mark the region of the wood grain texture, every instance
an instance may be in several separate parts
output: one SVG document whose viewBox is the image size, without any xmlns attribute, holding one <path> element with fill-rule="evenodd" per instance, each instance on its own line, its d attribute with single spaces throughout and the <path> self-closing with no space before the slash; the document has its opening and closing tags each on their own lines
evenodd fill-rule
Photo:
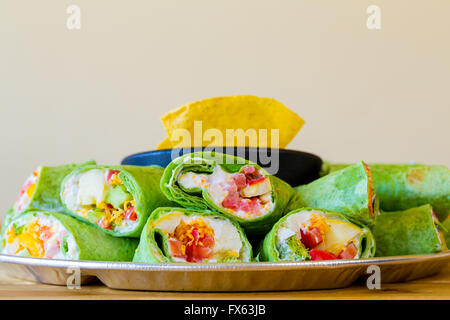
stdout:
<svg viewBox="0 0 450 320">
<path fill-rule="evenodd" d="M 295 299 L 330 299 L 335 300 L 352 299 L 386 299 L 390 300 L 401 299 L 450 299 L 450 263 L 446 268 L 435 276 L 403 283 L 382 284 L 381 290 L 368 290 L 363 282 L 343 289 L 277 292 L 233 293 L 202 293 L 180 292 L 151 292 L 116 290 L 107 288 L 100 283 L 83 287 L 79 289 L 69 289 L 64 286 L 56 286 L 21 280 L 8 277 L 0 270 L 0 299 L 130 299 L 134 300 L 145 299 L 233 299 L 280 299 L 284 300 Z"/>
</svg>

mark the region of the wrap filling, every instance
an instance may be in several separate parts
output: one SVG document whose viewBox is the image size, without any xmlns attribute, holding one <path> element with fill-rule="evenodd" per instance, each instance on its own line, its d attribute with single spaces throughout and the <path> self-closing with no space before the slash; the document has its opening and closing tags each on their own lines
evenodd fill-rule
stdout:
<svg viewBox="0 0 450 320">
<path fill-rule="evenodd" d="M 112 230 L 119 232 L 126 232 L 134 229 L 137 223 L 138 218 L 138 214 L 135 210 L 136 203 L 134 197 L 124 184 L 120 177 L 120 171 L 107 169 L 91 169 L 72 176 L 63 186 L 62 198 L 68 209 L 91 222 L 96 224 L 103 229 Z"/>
<path fill-rule="evenodd" d="M 179 212 L 171 212 L 164 215 L 152 223 L 151 227 L 162 239 L 158 245 L 164 254 L 175 262 L 236 262 L 244 259 L 246 254 L 244 248 L 239 232 L 229 221 L 221 218 L 210 216 L 198 216 L 200 215 L 186 216 Z"/>
<path fill-rule="evenodd" d="M 364 233 L 361 229 L 346 221 L 330 217 L 326 217 L 323 213 L 316 211 L 304 211 L 289 216 L 278 228 L 276 236 L 276 246 L 280 259 L 285 260 L 292 260 L 296 261 L 311 260 L 356 259 L 360 258 L 360 248 L 361 238 Z"/>
<path fill-rule="evenodd" d="M 262 174 L 258 169 L 251 165 L 247 165 L 241 168 L 239 172 L 235 173 L 229 173 L 225 171 L 218 164 L 212 173 L 200 173 L 189 171 L 182 172 L 178 177 L 177 181 L 179 186 L 185 191 L 192 194 L 206 191 L 209 198 L 220 208 L 239 218 L 251 219 L 266 215 L 274 209 L 274 202 L 272 194 L 272 185 L 270 179 Z"/>
<path fill-rule="evenodd" d="M 3 242 L 2 254 L 15 255 L 29 257 L 74 260 L 78 259 L 79 254 L 77 246 L 74 238 L 58 220 L 48 215 L 39 213 L 32 215 L 25 215 L 17 219 L 9 225 L 6 231 L 6 235 Z"/>
<path fill-rule="evenodd" d="M 36 186 L 39 179 L 41 169 L 39 168 L 33 172 L 26 180 L 23 185 L 20 191 L 19 195 L 14 204 L 14 212 L 19 212 L 21 211 L 29 204 L 36 189 Z"/>
</svg>

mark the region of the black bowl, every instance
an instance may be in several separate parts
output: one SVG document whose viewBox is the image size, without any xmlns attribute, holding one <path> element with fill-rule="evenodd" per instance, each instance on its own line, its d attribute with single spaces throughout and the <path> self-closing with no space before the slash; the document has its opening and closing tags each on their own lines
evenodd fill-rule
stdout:
<svg viewBox="0 0 450 320">
<path fill-rule="evenodd" d="M 313 154 L 299 151 L 283 149 L 249 148 L 240 147 L 234 148 L 224 148 L 223 152 L 233 155 L 242 157 L 257 163 L 271 173 L 290 184 L 292 186 L 296 186 L 308 183 L 318 178 L 322 163 L 321 158 Z M 139 153 L 128 156 L 122 160 L 121 164 L 126 165 L 137 165 L 142 166 L 157 165 L 165 167 L 175 158 L 184 154 L 203 150 L 207 148 L 188 148 L 184 149 L 169 149 L 152 151 Z M 214 151 L 221 149 L 219 148 Z"/>
</svg>

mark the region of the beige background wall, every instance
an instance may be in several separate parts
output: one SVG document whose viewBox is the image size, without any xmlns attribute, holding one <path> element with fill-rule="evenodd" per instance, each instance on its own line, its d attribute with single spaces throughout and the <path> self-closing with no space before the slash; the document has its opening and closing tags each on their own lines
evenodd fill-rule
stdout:
<svg viewBox="0 0 450 320">
<path fill-rule="evenodd" d="M 251 94 L 277 98 L 302 116 L 308 122 L 288 147 L 313 152 L 333 161 L 355 161 L 361 159 L 369 161 L 399 162 L 413 160 L 434 164 L 450 164 L 449 132 L 450 104 L 450 1 L 375 0 L 263 1 L 208 0 L 170 1 L 102 1 L 74 0 L 32 1 L 2 0 L 0 4 L 0 166 L 0 211 L 4 212 L 14 199 L 24 179 L 39 164 L 57 164 L 94 158 L 103 163 L 117 163 L 127 154 L 153 149 L 165 134 L 158 118 L 165 112 L 184 103 L 206 97 L 237 94 Z M 66 27 L 66 8 L 70 3 L 81 6 L 81 31 L 69 31 Z M 381 31 L 368 30 L 366 26 L 366 8 L 372 4 L 380 5 L 382 17 Z"/>
</svg>

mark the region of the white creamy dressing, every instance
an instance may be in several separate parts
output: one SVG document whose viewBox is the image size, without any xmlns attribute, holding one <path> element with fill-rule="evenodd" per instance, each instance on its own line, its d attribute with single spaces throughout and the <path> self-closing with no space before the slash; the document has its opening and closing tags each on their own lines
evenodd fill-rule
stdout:
<svg viewBox="0 0 450 320">
<path fill-rule="evenodd" d="M 178 182 L 184 189 L 191 189 L 198 188 L 202 190 L 207 190 L 210 197 L 217 206 L 223 208 L 222 203 L 229 193 L 222 185 L 233 180 L 233 175 L 225 171 L 217 164 L 212 174 L 200 174 L 193 172 L 182 173 L 178 178 Z M 258 217 L 263 216 L 273 210 L 274 206 L 272 195 L 270 193 L 270 201 L 264 204 L 261 204 L 261 213 Z M 223 209 L 234 215 L 241 218 L 249 218 L 249 213 L 242 210 L 234 210 L 227 208 Z"/>
<path fill-rule="evenodd" d="M 352 241 L 358 249 L 359 247 L 360 238 L 363 232 L 355 226 L 345 221 L 327 218 L 327 222 L 329 229 L 324 236 L 324 241 L 315 248 L 315 249 L 327 251 L 337 255 Z M 322 217 L 326 217 L 324 214 L 318 211 L 303 211 L 290 215 L 279 227 L 277 231 L 277 246 L 293 235 L 297 235 L 298 239 L 301 239 L 300 228 L 303 226 L 309 226 L 310 224 L 311 215 L 314 214 L 318 215 Z M 359 257 L 360 253 L 359 251 L 355 259 Z"/>
<path fill-rule="evenodd" d="M 162 230 L 168 234 L 173 233 L 176 228 L 180 223 L 182 221 L 187 224 L 194 220 L 202 219 L 208 223 L 214 231 L 214 241 L 215 241 L 212 258 L 208 258 L 208 262 L 217 262 L 216 254 L 227 251 L 237 252 L 239 254 L 243 246 L 240 236 L 236 228 L 228 221 L 223 219 L 204 216 L 186 216 L 179 212 L 170 212 L 161 217 L 153 223 L 153 228 L 157 228 Z M 173 257 L 174 261 L 181 262 L 187 262 L 181 258 Z"/>
<path fill-rule="evenodd" d="M 71 260 L 77 260 L 79 256 L 78 248 L 75 240 L 72 234 L 67 231 L 61 222 L 49 215 L 42 213 L 35 214 L 37 215 L 26 214 L 16 220 L 15 223 L 17 226 L 28 225 L 36 221 L 37 221 L 40 226 L 48 226 L 52 234 L 50 238 L 43 240 L 46 255 L 43 257 L 45 258 Z M 10 243 L 5 239 L 5 245 L 2 250 L 3 254 L 23 256 L 28 256 L 26 248 L 18 252 L 19 244 L 17 241 Z M 68 250 L 65 255 L 62 250 L 54 251 L 54 247 L 58 246 L 58 241 L 62 245 L 64 237 L 66 237 L 66 241 L 68 245 Z M 51 257 L 47 256 L 47 251 L 52 248 L 55 253 Z M 12 224 L 8 227 L 8 231 L 12 228 Z"/>
</svg>

